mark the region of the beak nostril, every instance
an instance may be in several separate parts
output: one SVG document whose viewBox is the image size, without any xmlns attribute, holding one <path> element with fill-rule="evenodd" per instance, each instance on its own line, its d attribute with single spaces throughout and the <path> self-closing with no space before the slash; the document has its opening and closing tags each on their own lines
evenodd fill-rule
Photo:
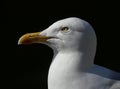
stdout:
<svg viewBox="0 0 120 89">
<path fill-rule="evenodd" d="M 33 35 L 29 35 L 29 38 L 33 37 Z"/>
</svg>

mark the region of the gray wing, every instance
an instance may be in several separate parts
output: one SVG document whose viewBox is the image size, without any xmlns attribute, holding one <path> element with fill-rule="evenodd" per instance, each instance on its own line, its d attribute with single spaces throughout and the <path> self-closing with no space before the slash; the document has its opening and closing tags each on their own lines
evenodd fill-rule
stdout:
<svg viewBox="0 0 120 89">
<path fill-rule="evenodd" d="M 111 89 L 120 89 L 120 81 L 116 81 L 110 88 Z"/>
</svg>

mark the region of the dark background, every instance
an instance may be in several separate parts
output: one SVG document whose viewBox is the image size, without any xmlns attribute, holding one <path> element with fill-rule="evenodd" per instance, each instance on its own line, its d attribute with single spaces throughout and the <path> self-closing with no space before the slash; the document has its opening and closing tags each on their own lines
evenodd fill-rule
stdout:
<svg viewBox="0 0 120 89">
<path fill-rule="evenodd" d="M 98 41 L 97 51 L 95 59 L 95 64 L 97 64 L 111 69 L 115 71 L 120 72 L 120 64 L 119 59 L 120 61 L 119 52 L 120 48 L 119 41 L 120 35 L 119 31 L 120 29 L 119 14 L 119 10 L 118 3 L 116 2 L 110 2 L 86 1 L 79 1 L 79 2 L 74 0 L 73 2 L 69 1 L 39 1 L 41 0 L 35 1 L 37 0 L 31 1 L 7 1 L 3 0 L 1 4 L 1 14 L 0 18 L 1 23 L 0 30 L 1 34 L 0 35 L 1 39 L 0 40 L 1 45 L 0 52 L 1 56 L 0 60 L 1 66 L 1 74 L 2 74 L 1 78 L 3 87 L 6 89 L 47 89 L 47 75 L 50 63 L 51 63 L 52 56 L 53 54 L 52 50 L 48 47 L 44 45 L 40 44 L 26 45 L 22 45 L 18 46 L 17 43 L 18 39 L 24 34 L 30 32 L 42 31 L 56 21 L 62 19 L 69 17 L 78 17 L 83 19 L 89 22 L 93 27 L 94 28 L 97 35 Z"/>
</svg>

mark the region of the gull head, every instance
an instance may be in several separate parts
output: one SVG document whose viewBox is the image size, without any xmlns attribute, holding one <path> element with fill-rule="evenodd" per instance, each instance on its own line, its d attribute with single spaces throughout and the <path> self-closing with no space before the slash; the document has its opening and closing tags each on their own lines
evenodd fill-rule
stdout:
<svg viewBox="0 0 120 89">
<path fill-rule="evenodd" d="M 18 44 L 28 44 L 37 43 L 41 43 L 45 44 L 49 46 L 54 50 L 59 51 L 68 51 L 68 52 L 72 51 L 76 51 L 87 52 L 91 51 L 95 52 L 96 48 L 96 36 L 94 31 L 91 25 L 87 22 L 79 18 L 74 17 L 70 17 L 70 18 L 63 19 L 58 21 L 54 23 L 46 29 L 41 32 L 29 33 L 26 34 L 21 37 L 20 38 L 18 42 Z"/>
</svg>

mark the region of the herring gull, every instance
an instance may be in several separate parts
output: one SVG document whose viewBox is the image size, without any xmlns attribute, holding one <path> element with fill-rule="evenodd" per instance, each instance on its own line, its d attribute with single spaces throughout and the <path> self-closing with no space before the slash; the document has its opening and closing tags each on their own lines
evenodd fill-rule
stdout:
<svg viewBox="0 0 120 89">
<path fill-rule="evenodd" d="M 19 39 L 18 44 L 25 44 L 40 43 L 45 44 L 52 48 L 54 52 L 53 60 L 50 66 L 48 76 L 48 89 L 120 89 L 120 73 L 113 71 L 104 67 L 100 66 L 94 64 L 94 57 L 95 57 L 97 41 L 95 32 L 91 25 L 86 21 L 76 17 L 71 17 L 69 18 L 63 19 L 58 21 L 54 23 L 46 29 L 41 32 L 29 33 L 28 33 L 24 35 Z"/>
</svg>

